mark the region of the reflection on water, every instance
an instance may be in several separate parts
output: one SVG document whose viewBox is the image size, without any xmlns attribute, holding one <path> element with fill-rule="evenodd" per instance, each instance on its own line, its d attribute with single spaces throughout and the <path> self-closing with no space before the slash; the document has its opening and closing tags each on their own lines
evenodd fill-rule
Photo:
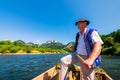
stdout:
<svg viewBox="0 0 120 80">
<path fill-rule="evenodd" d="M 38 54 L 34 55 L 29 54 L 25 55 L 0 55 L 0 80 L 29 80 L 33 78 L 46 70 L 50 68 L 54 65 L 55 65 L 55 63 L 59 62 L 60 58 L 66 55 L 67 54 Z M 102 56 L 102 63 L 101 67 L 104 68 L 107 73 L 115 80 L 120 79 L 119 72 L 120 74 L 120 68 L 119 70 L 120 62 L 120 57 L 104 56 Z"/>
<path fill-rule="evenodd" d="M 120 78 L 119 74 L 120 72 L 120 57 L 112 56 L 103 56 L 102 63 L 101 67 L 104 68 L 105 71 L 115 80 L 119 80 Z"/>
</svg>

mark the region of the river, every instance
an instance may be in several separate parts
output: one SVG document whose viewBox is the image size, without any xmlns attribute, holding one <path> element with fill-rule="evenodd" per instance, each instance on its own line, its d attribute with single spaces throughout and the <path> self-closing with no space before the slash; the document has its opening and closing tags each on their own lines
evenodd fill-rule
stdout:
<svg viewBox="0 0 120 80">
<path fill-rule="evenodd" d="M 21 55 L 17 55 L 13 54 L 15 55 L 0 55 L 0 80 L 30 80 L 43 72 L 48 69 L 55 65 L 55 63 L 59 62 L 60 58 L 68 54 L 29 54 Z M 115 80 L 119 80 L 120 78 L 119 74 L 120 72 L 120 57 L 110 56 L 102 56 L 102 62 L 101 67 Z"/>
</svg>

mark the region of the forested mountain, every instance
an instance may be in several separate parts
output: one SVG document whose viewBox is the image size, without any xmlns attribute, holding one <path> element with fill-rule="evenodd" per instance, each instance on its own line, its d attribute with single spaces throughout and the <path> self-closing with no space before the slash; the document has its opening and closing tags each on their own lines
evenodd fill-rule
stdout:
<svg viewBox="0 0 120 80">
<path fill-rule="evenodd" d="M 51 41 L 48 41 L 42 44 L 41 47 L 44 47 L 56 49 L 62 49 L 66 46 L 65 45 L 59 42 L 54 40 L 49 40 Z"/>
<path fill-rule="evenodd" d="M 0 52 L 1 54 L 10 53 L 65 53 L 69 51 L 66 47 L 70 47 L 74 45 L 74 42 L 70 42 L 66 45 L 63 44 L 59 42 L 54 40 L 50 40 L 40 45 L 41 44 L 35 44 L 31 42 L 25 43 L 25 42 L 21 40 L 17 40 L 13 42 L 9 40 L 2 40 L 4 41 L 0 41 Z M 104 43 L 103 46 L 102 50 L 102 54 L 109 55 L 119 55 L 120 57 L 120 29 L 118 30 L 113 32 L 107 35 L 101 35 L 101 37 Z"/>
<path fill-rule="evenodd" d="M 64 49 L 65 45 L 59 42 L 51 40 L 52 41 L 47 41 L 46 43 L 40 44 L 42 45 L 31 43 L 33 42 L 25 43 L 25 42 L 21 40 L 17 40 L 13 42 L 12 42 L 9 40 L 2 40 L 4 41 L 0 41 L 0 52 L 1 54 L 10 53 L 64 53 L 68 52 Z"/>
<path fill-rule="evenodd" d="M 101 36 L 103 41 L 104 41 L 103 50 L 102 49 L 102 54 L 104 54 L 109 55 L 107 54 L 112 55 L 119 55 L 120 57 L 120 29 L 118 29 L 118 30 L 111 33 L 107 35 L 103 35 Z"/>
</svg>

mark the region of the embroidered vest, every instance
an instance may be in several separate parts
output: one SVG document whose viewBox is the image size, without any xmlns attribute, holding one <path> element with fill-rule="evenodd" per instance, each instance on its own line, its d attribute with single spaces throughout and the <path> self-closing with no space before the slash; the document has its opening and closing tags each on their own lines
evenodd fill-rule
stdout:
<svg viewBox="0 0 120 80">
<path fill-rule="evenodd" d="M 84 39 L 85 44 L 87 53 L 89 55 L 91 52 L 93 48 L 93 45 L 91 35 L 94 30 L 95 29 L 88 29 L 90 30 L 86 33 L 88 34 L 85 34 Z M 100 66 L 101 62 L 101 56 L 99 55 L 95 60 L 93 64 L 93 67 L 97 67 Z M 75 51 L 76 51 L 79 37 L 79 33 L 77 33 L 76 38 L 75 47 Z"/>
</svg>

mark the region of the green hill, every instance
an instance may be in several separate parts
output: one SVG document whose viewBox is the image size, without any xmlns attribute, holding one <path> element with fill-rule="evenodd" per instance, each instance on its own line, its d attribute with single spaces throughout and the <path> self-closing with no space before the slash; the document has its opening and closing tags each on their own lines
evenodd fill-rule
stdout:
<svg viewBox="0 0 120 80">
<path fill-rule="evenodd" d="M 9 40 L 2 40 L 4 41 L 0 41 L 0 52 L 1 54 L 10 53 L 65 53 L 69 51 L 66 47 L 73 46 L 74 44 L 74 42 L 70 42 L 66 45 L 65 45 L 60 42 L 54 40 L 50 40 L 40 45 L 39 44 L 35 44 L 31 42 L 25 43 L 24 41 L 20 40 L 13 41 L 13 42 Z M 116 55 L 120 56 L 120 29 L 118 29 L 118 30 L 106 35 L 101 35 L 101 37 L 104 43 L 103 46 L 102 50 L 102 54 L 107 55 Z"/>
<path fill-rule="evenodd" d="M 39 46 L 43 47 L 56 49 L 62 49 L 66 46 L 65 45 L 59 42 L 54 40 L 51 40 L 46 42 Z"/>
<path fill-rule="evenodd" d="M 111 33 L 107 35 L 103 35 L 101 36 L 103 41 L 104 41 L 103 49 L 102 50 L 102 54 L 109 55 L 119 55 L 120 57 L 120 29 L 118 29 L 118 30 Z"/>
</svg>

